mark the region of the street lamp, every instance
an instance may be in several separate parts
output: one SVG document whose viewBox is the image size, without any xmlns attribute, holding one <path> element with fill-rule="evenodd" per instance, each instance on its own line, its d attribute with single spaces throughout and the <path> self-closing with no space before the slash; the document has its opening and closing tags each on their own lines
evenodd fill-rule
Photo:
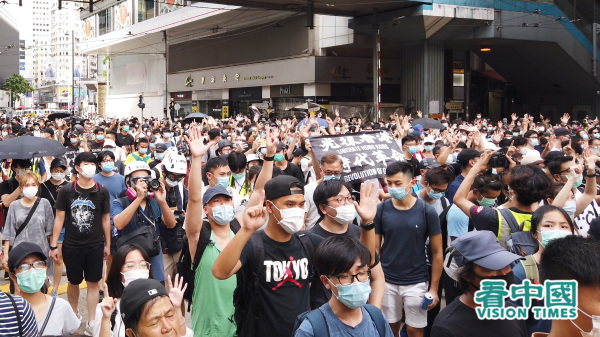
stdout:
<svg viewBox="0 0 600 337">
<path fill-rule="evenodd" d="M 71 30 L 71 44 L 72 50 L 71 57 L 72 55 L 71 70 L 71 79 L 72 77 L 71 86 L 71 100 L 70 104 L 73 109 L 71 112 L 72 115 L 74 115 L 74 106 L 75 102 L 74 95 L 74 69 L 75 71 L 74 62 L 74 30 Z M 67 33 L 66 31 L 65 36 L 69 37 L 69 35 L 68 31 Z"/>
</svg>

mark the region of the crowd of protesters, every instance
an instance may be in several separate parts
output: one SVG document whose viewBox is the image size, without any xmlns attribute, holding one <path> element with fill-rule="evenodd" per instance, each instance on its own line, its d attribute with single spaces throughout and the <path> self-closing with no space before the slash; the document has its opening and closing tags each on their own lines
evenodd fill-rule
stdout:
<svg viewBox="0 0 600 337">
<path fill-rule="evenodd" d="M 201 120 L 167 119 L 49 119 L 41 117 L 2 118 L 1 143 L 17 137 L 41 137 L 65 145 L 60 155 L 1 161 L 2 265 L 13 295 L 0 291 L 0 335 L 5 336 L 71 335 L 83 326 L 86 335 L 101 336 L 424 336 L 600 336 L 600 184 L 600 121 L 587 116 L 579 121 L 566 114 L 554 122 L 548 118 L 514 114 L 497 122 L 477 114 L 474 119 L 427 118 L 391 115 L 387 121 L 365 122 L 358 118 L 342 118 L 337 111 L 284 117 L 257 114 L 220 120 L 208 117 Z M 481 305 L 476 295 L 484 280 L 502 280 L 509 286 L 558 280 L 578 281 L 578 317 L 573 319 L 479 319 L 476 312 Z M 313 148 L 316 138 L 370 132 L 386 132 L 397 144 L 398 159 L 386 161 L 384 175 L 359 181 L 344 179 L 350 164 L 334 152 L 317 155 Z M 79 311 L 80 285 L 86 281 L 87 323 Z M 62 273 L 67 277 L 67 301 L 57 296 Z M 506 306 L 522 307 L 524 302 L 507 299 Z M 191 327 L 185 325 L 185 310 L 191 311 Z M 532 307 L 546 305 L 539 300 Z"/>
</svg>

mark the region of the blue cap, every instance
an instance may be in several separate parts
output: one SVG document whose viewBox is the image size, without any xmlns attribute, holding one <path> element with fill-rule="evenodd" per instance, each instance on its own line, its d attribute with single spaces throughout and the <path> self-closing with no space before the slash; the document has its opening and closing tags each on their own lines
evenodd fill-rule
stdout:
<svg viewBox="0 0 600 337">
<path fill-rule="evenodd" d="M 510 265 L 514 262 L 523 258 L 521 256 L 508 252 L 505 248 L 501 246 L 496 237 L 491 231 L 484 230 L 482 231 L 476 231 L 468 232 L 458 237 L 451 245 L 454 249 L 453 255 L 456 257 L 457 266 L 462 266 L 467 262 L 472 262 L 482 267 L 492 270 L 500 270 Z"/>
<path fill-rule="evenodd" d="M 203 196 L 203 206 L 205 205 L 216 196 L 221 195 L 231 198 L 232 198 L 231 194 L 227 191 L 228 190 L 220 185 L 217 185 L 208 189 L 207 189 Z"/>
</svg>

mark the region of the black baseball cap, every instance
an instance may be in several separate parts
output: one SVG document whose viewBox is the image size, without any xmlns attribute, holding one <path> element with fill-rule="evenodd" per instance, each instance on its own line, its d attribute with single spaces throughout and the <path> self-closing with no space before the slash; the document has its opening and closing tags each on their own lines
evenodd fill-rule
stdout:
<svg viewBox="0 0 600 337">
<path fill-rule="evenodd" d="M 167 150 L 167 148 L 166 144 L 162 143 L 156 143 L 155 150 L 157 152 L 161 153 Z"/>
<path fill-rule="evenodd" d="M 34 254 L 38 254 L 43 261 L 47 260 L 47 258 L 40 247 L 36 244 L 28 242 L 22 242 L 11 249 L 9 256 L 8 263 L 9 270 L 10 270 L 14 273 L 15 268 L 21 263 L 23 259 L 29 255 Z"/>
<path fill-rule="evenodd" d="M 51 169 L 58 167 L 61 167 L 65 169 L 65 170 L 67 169 L 67 165 L 65 159 L 58 157 L 56 158 L 54 158 L 51 163 L 50 168 Z"/>
<path fill-rule="evenodd" d="M 203 196 L 203 206 L 205 205 L 216 196 L 221 195 L 231 198 L 232 198 L 231 194 L 227 191 L 228 190 L 220 185 L 215 186 L 207 189 Z"/>
<path fill-rule="evenodd" d="M 468 162 L 473 159 L 481 156 L 481 152 L 471 148 L 466 148 L 468 149 L 463 149 L 457 156 L 457 161 L 460 165 L 464 166 L 468 165 Z"/>
<path fill-rule="evenodd" d="M 146 302 L 156 297 L 169 296 L 164 286 L 156 280 L 152 279 L 138 279 L 133 281 L 124 289 L 120 303 L 120 312 L 124 323 L 127 324 L 128 322 L 138 309 L 143 306 Z"/>
<path fill-rule="evenodd" d="M 562 128 L 558 128 L 555 130 L 554 131 L 555 136 L 557 136 L 557 137 L 569 135 L 571 133 L 567 128 L 561 127 Z"/>
<path fill-rule="evenodd" d="M 266 182 L 264 189 L 265 191 L 265 199 L 271 201 L 279 198 L 285 196 L 296 194 L 304 194 L 304 190 L 300 181 L 296 178 L 292 176 L 286 175 L 280 175 Z M 292 187 L 301 187 L 301 190 L 292 190 Z"/>
</svg>

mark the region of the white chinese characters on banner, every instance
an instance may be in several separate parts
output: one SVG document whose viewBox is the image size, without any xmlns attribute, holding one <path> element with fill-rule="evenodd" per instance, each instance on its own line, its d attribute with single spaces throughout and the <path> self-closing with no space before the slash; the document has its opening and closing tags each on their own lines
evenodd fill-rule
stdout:
<svg viewBox="0 0 600 337">
<path fill-rule="evenodd" d="M 396 142 L 390 134 L 386 131 L 379 131 L 377 132 L 365 132 L 352 134 L 316 137 L 311 137 L 310 140 L 313 151 L 319 160 L 324 155 L 330 153 L 335 153 L 342 160 L 343 176 L 344 181 L 349 182 L 353 182 L 362 181 L 375 178 L 385 177 L 387 165 L 391 162 L 401 160 L 403 158 L 401 150 Z"/>
</svg>

